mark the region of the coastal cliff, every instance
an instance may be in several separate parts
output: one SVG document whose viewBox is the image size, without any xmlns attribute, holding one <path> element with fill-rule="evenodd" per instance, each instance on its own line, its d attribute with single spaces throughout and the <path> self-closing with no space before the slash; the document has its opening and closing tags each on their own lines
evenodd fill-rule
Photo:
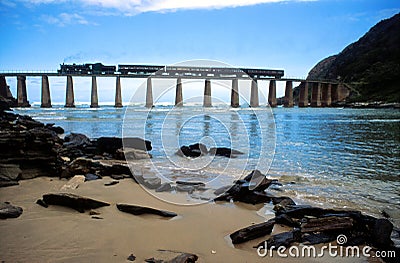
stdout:
<svg viewBox="0 0 400 263">
<path fill-rule="evenodd" d="M 322 60 L 313 67 L 308 74 L 307 79 L 317 79 L 340 80 L 348 84 L 351 89 L 347 102 L 369 102 L 373 101 L 392 102 L 400 102 L 400 94 L 399 90 L 400 76 L 400 13 L 392 17 L 381 21 L 370 29 L 368 32 L 357 41 L 344 48 L 339 54 L 328 57 Z M 298 92 L 298 86 L 294 92 L 295 99 Z"/>
</svg>

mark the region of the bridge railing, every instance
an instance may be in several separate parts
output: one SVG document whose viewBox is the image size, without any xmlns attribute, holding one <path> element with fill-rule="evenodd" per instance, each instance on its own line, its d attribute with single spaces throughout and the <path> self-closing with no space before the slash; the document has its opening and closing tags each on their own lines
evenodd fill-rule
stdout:
<svg viewBox="0 0 400 263">
<path fill-rule="evenodd" d="M 59 72 L 52 70 L 0 70 L 0 74 L 14 74 L 12 73 L 19 74 L 27 73 L 34 74 L 36 73 L 41 74 L 55 74 Z"/>
</svg>

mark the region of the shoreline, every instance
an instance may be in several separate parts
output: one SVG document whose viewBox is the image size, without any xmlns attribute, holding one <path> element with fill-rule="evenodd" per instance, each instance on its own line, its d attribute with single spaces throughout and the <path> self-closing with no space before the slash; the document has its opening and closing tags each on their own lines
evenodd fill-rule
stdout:
<svg viewBox="0 0 400 263">
<path fill-rule="evenodd" d="M 1 221 L 0 230 L 2 234 L 1 261 L 42 262 L 124 262 L 130 254 L 135 255 L 138 263 L 152 257 L 159 259 L 168 259 L 177 254 L 169 251 L 177 251 L 197 254 L 200 262 L 298 262 L 299 258 L 280 258 L 276 253 L 271 257 L 260 258 L 253 246 L 264 240 L 265 236 L 233 247 L 227 236 L 234 231 L 250 224 L 264 222 L 266 219 L 257 214 L 253 206 L 240 203 L 228 204 L 207 203 L 202 205 L 190 206 L 174 205 L 159 200 L 151 196 L 132 180 L 124 179 L 118 185 L 107 187 L 103 185 L 112 178 L 105 178 L 83 183 L 76 189 L 69 192 L 109 202 L 112 206 L 95 209 L 103 219 L 94 219 L 87 213 L 79 213 L 71 209 L 58 206 L 51 206 L 44 208 L 34 203 L 43 193 L 60 192 L 60 188 L 68 181 L 61 179 L 41 177 L 21 182 L 20 186 L 14 186 L 2 189 L 2 199 L 10 200 L 15 205 L 22 206 L 25 211 L 19 218 Z M 120 202 L 149 206 L 176 212 L 180 216 L 168 220 L 154 215 L 135 216 L 119 212 L 114 205 Z M 304 258 L 302 262 L 336 262 L 336 258 L 327 256 L 320 258 Z M 277 225 L 271 234 L 276 234 L 288 229 Z M 365 258 L 355 259 L 343 258 L 344 262 L 364 262 Z M 180 193 L 180 198 L 185 198 L 185 194 Z M 167 250 L 163 252 L 158 249 Z"/>
</svg>

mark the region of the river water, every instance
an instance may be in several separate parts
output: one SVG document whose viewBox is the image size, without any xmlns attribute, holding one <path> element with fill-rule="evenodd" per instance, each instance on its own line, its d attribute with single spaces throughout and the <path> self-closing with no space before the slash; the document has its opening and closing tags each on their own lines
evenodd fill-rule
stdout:
<svg viewBox="0 0 400 263">
<path fill-rule="evenodd" d="M 171 180 L 190 177 L 207 182 L 216 187 L 227 178 L 236 179 L 256 168 L 281 181 L 284 185 L 271 190 L 274 194 L 290 196 L 300 203 L 318 205 L 326 207 L 356 209 L 378 217 L 383 209 L 390 214 L 395 225 L 400 227 L 400 111 L 388 109 L 293 108 L 276 108 L 272 110 L 262 107 L 253 109 L 247 108 L 232 109 L 225 106 L 218 106 L 209 108 L 193 105 L 176 109 L 168 105 L 160 105 L 148 111 L 141 104 L 117 109 L 107 106 L 92 110 L 85 104 L 73 109 L 67 109 L 60 106 L 47 109 L 36 107 L 15 110 L 17 113 L 30 115 L 37 120 L 62 126 L 67 133 L 72 132 L 83 133 L 92 138 L 104 136 L 138 136 L 152 141 L 153 168 L 166 179 Z M 205 156 L 195 160 L 179 157 L 174 153 L 181 146 L 201 141 L 209 147 L 230 147 L 245 153 L 234 159 Z"/>
</svg>

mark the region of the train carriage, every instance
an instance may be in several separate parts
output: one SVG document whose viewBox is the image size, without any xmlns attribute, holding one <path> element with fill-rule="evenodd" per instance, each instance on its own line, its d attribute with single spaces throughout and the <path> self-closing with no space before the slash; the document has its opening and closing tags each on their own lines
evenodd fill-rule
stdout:
<svg viewBox="0 0 400 263">
<path fill-rule="evenodd" d="M 278 79 L 282 78 L 284 75 L 284 70 L 268 69 L 262 69 L 246 68 L 242 69 L 238 68 L 220 67 L 202 67 L 180 66 L 143 65 L 138 65 L 118 64 L 118 71 L 116 66 L 106 66 L 101 63 L 71 64 L 66 64 L 62 63 L 58 72 L 60 74 L 78 74 L 87 75 L 96 74 L 94 75 L 105 74 L 139 75 L 147 75 L 156 74 L 162 76 L 184 76 L 201 77 L 205 76 L 207 77 L 211 76 L 230 77 L 234 77 L 242 72 L 246 73 L 249 77 L 259 79 L 266 79 L 272 77 Z"/>
</svg>

